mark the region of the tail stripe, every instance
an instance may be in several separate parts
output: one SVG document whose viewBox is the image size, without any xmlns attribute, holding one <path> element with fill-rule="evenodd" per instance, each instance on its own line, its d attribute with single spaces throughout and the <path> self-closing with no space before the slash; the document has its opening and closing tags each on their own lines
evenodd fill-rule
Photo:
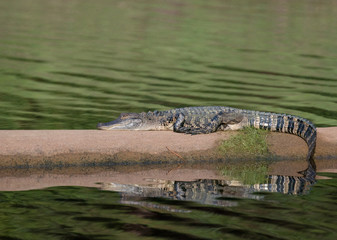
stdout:
<svg viewBox="0 0 337 240">
<path fill-rule="evenodd" d="M 270 130 L 275 132 L 277 127 L 278 116 L 276 115 L 271 114 L 271 120 L 272 118 L 271 122 L 271 126 Z"/>
<path fill-rule="evenodd" d="M 299 135 L 300 136 L 303 130 L 305 125 L 304 126 L 303 120 L 300 119 L 296 120 L 300 123 L 299 124 L 297 131 L 297 135 Z"/>
<path fill-rule="evenodd" d="M 265 115 L 261 115 L 259 116 L 260 120 L 259 127 L 261 129 L 267 129 L 268 122 L 267 118 L 269 117 Z"/>
<path fill-rule="evenodd" d="M 255 119 L 253 118 L 249 118 L 249 124 L 250 126 L 254 126 Z"/>
<path fill-rule="evenodd" d="M 293 133 L 294 128 L 294 124 L 293 117 L 288 117 L 288 133 Z"/>
<path fill-rule="evenodd" d="M 284 121 L 283 116 L 279 115 L 277 119 L 277 124 L 276 131 L 279 132 L 283 129 Z"/>
<path fill-rule="evenodd" d="M 287 115 L 283 115 L 283 117 L 284 123 L 283 128 L 281 132 L 288 133 L 288 125 L 289 127 L 288 120 L 288 116 Z"/>
<path fill-rule="evenodd" d="M 316 139 L 316 137 L 317 133 L 315 131 L 311 136 L 309 140 L 308 139 L 308 143 L 309 147 L 315 143 Z"/>
<path fill-rule="evenodd" d="M 272 125 L 272 115 L 270 114 L 269 113 L 267 119 L 267 123 L 268 125 L 266 127 L 270 132 Z"/>
<path fill-rule="evenodd" d="M 308 139 L 309 137 L 310 135 L 311 137 L 312 131 L 313 130 L 311 126 L 309 125 L 304 135 L 305 139 Z"/>
</svg>

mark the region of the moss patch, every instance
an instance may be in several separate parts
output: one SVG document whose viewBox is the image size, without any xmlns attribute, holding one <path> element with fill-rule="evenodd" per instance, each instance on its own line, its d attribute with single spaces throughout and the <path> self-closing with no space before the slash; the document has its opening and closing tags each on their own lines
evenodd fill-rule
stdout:
<svg viewBox="0 0 337 240">
<path fill-rule="evenodd" d="M 238 133 L 227 140 L 222 142 L 218 149 L 221 154 L 227 157 L 232 158 L 255 158 L 261 156 L 265 156 L 269 155 L 268 147 L 266 139 L 267 137 L 268 131 L 259 129 L 251 128 L 245 128 L 239 131 Z"/>
</svg>

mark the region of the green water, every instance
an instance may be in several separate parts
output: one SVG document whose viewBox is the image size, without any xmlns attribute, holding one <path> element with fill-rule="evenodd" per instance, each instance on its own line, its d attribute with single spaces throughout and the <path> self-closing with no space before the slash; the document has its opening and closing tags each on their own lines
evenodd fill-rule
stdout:
<svg viewBox="0 0 337 240">
<path fill-rule="evenodd" d="M 302 116 L 311 120 L 318 126 L 337 126 L 337 4 L 335 0 L 315 1 L 300 0 L 284 1 L 272 0 L 192 1 L 84 0 L 58 1 L 32 0 L 0 0 L 0 129 L 93 129 L 98 122 L 108 121 L 118 116 L 120 112 L 159 110 L 185 106 L 216 105 L 229 106 L 262 111 L 283 112 Z"/>
<path fill-rule="evenodd" d="M 258 199 L 249 199 L 222 197 L 218 199 L 233 203 L 234 207 L 205 205 L 189 201 L 177 201 L 164 198 L 142 198 L 122 202 L 123 197 L 116 192 L 99 190 L 95 188 L 77 187 L 56 187 L 38 190 L 15 192 L 0 192 L 0 239 L 7 239 L 149 239 L 314 239 L 336 239 L 337 235 L 336 228 L 337 223 L 336 218 L 337 174 L 324 174 L 332 179 L 320 180 L 313 186 L 310 194 L 297 196 L 274 193 L 260 193 L 256 195 Z"/>
<path fill-rule="evenodd" d="M 218 105 L 265 111 L 290 113 L 310 119 L 318 126 L 337 126 L 337 2 L 333 0 L 254 0 L 210 1 L 92 0 L 49 1 L 43 0 L 0 0 L 0 129 L 93 129 L 98 122 L 105 122 L 117 117 L 122 112 L 138 112 L 188 106 Z M 16 192 L 0 192 L 0 239 L 241 239 L 336 239 L 336 217 L 337 174 L 329 174 L 333 179 L 319 180 L 312 188 L 309 194 L 296 196 L 277 193 L 259 193 L 255 199 L 223 198 L 218 200 L 232 202 L 231 206 L 215 206 L 187 201 L 175 201 L 158 197 L 135 199 L 127 203 L 121 201 L 121 194 L 115 192 L 83 187 L 55 187 L 46 189 Z"/>
</svg>

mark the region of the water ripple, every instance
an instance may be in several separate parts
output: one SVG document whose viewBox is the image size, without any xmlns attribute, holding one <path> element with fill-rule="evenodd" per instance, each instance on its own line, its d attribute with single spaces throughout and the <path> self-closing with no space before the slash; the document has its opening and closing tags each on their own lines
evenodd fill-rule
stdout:
<svg viewBox="0 0 337 240">
<path fill-rule="evenodd" d="M 243 68 L 234 67 L 226 66 L 210 65 L 207 67 L 212 68 L 226 70 L 228 71 L 241 72 L 253 73 L 258 74 L 267 75 L 282 76 L 286 77 L 302 79 L 309 80 L 314 80 L 327 81 L 336 82 L 337 80 L 337 79 L 331 78 L 322 77 L 308 76 L 303 75 L 289 74 L 276 72 L 260 70 L 247 69 Z"/>
</svg>

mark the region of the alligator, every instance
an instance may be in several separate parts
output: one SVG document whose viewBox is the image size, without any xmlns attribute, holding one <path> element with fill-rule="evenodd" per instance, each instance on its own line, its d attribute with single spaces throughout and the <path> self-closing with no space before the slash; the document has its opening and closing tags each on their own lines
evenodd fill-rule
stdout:
<svg viewBox="0 0 337 240">
<path fill-rule="evenodd" d="M 103 130 L 173 130 L 174 132 L 192 134 L 206 134 L 222 130 L 237 130 L 246 127 L 253 127 L 259 129 L 264 129 L 276 132 L 288 133 L 296 135 L 304 139 L 308 146 L 307 160 L 315 169 L 313 158 L 316 145 L 317 134 L 316 127 L 309 120 L 296 116 L 285 114 L 255 111 L 219 106 L 204 106 L 202 107 L 189 107 L 173 109 L 165 111 L 160 111 L 136 113 L 121 113 L 119 118 L 113 121 L 105 123 L 98 123 L 97 128 Z"/>
</svg>

